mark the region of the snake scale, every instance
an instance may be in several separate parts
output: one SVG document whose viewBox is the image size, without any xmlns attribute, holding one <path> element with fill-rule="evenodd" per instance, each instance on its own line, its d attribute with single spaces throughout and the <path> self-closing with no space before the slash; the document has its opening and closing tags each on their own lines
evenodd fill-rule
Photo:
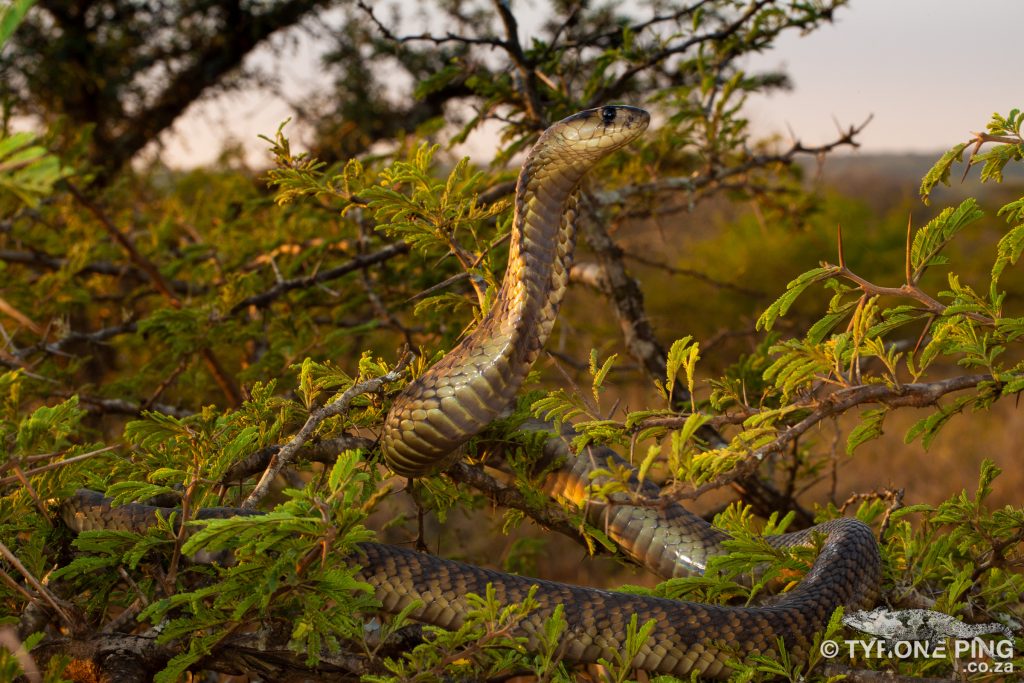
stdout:
<svg viewBox="0 0 1024 683">
<path fill-rule="evenodd" d="M 640 625 L 653 618 L 655 629 L 631 664 L 644 671 L 723 678 L 730 672 L 728 660 L 776 652 L 781 638 L 792 657 L 807 658 L 813 636 L 822 629 L 837 606 L 855 609 L 868 607 L 876 600 L 881 571 L 878 547 L 870 528 L 854 519 L 837 519 L 804 531 L 767 538 L 775 546 L 808 544 L 820 537 L 823 546 L 812 568 L 796 588 L 764 607 L 723 607 L 607 591 L 511 575 L 389 545 L 364 543 L 353 561 L 362 567 L 359 577 L 373 586 L 384 609 L 395 613 L 415 600 L 422 601 L 411 617 L 446 628 L 458 628 L 467 613 L 466 593 L 484 594 L 489 583 L 501 602 L 522 601 L 534 586 L 539 606 L 518 627 L 531 646 L 555 607 L 562 604 L 567 625 L 560 644 L 562 656 L 573 663 L 612 660 L 623 650 L 630 617 L 637 615 Z M 578 113 L 551 126 L 542 134 L 525 161 L 517 183 L 509 261 L 502 287 L 484 320 L 462 342 L 397 396 L 385 424 L 380 449 L 392 471 L 405 476 L 418 476 L 440 469 L 459 456 L 462 444 L 507 410 L 552 328 L 568 279 L 574 245 L 577 193 L 581 179 L 598 161 L 637 138 L 648 127 L 649 115 L 639 108 L 607 106 Z M 547 492 L 585 507 L 588 516 L 631 556 L 666 578 L 703 569 L 708 557 L 723 553 L 721 543 L 729 538 L 677 504 L 658 500 L 658 488 L 651 483 L 635 482 L 640 501 L 618 493 L 600 504 L 585 500 L 594 467 L 622 459 L 601 446 L 581 455 L 570 452 L 562 435 L 552 435 L 545 444 L 545 455 L 566 463 L 547 478 Z M 63 518 L 73 530 L 106 528 L 140 531 L 171 510 L 137 504 L 114 507 L 100 494 L 82 489 L 62 505 Z M 228 507 L 200 511 L 199 519 L 239 513 Z M 524 429 L 545 430 L 545 424 L 531 424 Z"/>
</svg>

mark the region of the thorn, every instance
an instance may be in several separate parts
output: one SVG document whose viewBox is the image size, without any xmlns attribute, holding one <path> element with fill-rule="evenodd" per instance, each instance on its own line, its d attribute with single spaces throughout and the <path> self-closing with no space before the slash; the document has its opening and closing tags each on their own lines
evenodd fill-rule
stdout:
<svg viewBox="0 0 1024 683">
<path fill-rule="evenodd" d="M 933 314 L 928 317 L 925 325 L 918 338 L 912 353 L 915 358 L 930 329 L 934 321 L 936 316 Z"/>
<path fill-rule="evenodd" d="M 906 237 L 905 258 L 905 275 L 907 285 L 913 285 L 912 278 L 911 260 L 912 242 L 912 215 L 908 214 L 908 220 Z"/>
<path fill-rule="evenodd" d="M 800 143 L 794 130 L 791 125 L 787 121 L 786 125 L 787 129 L 790 139 L 794 145 L 799 145 Z"/>
<path fill-rule="evenodd" d="M 846 269 L 843 245 L 843 237 L 841 224 L 837 223 L 837 235 L 838 257 L 838 264 L 841 269 Z"/>
<path fill-rule="evenodd" d="M 836 130 L 840 137 L 845 139 L 850 136 L 850 132 L 847 132 L 840 123 L 835 114 L 831 114 L 831 118 Z M 851 125 L 850 130 L 852 133 L 853 128 Z"/>
<path fill-rule="evenodd" d="M 973 149 L 970 153 L 960 182 L 962 183 L 965 181 L 970 169 L 972 168 L 975 162 L 975 158 L 982 146 L 986 141 L 985 133 L 977 132 L 973 134 Z"/>
</svg>

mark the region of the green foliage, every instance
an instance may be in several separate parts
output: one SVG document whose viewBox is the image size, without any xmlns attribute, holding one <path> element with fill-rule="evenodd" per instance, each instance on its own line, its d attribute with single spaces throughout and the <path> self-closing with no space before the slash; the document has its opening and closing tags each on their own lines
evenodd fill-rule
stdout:
<svg viewBox="0 0 1024 683">
<path fill-rule="evenodd" d="M 657 623 L 656 619 L 652 619 L 640 626 L 637 614 L 632 614 L 626 631 L 624 647 L 622 651 L 617 652 L 613 662 L 601 658 L 600 663 L 608 669 L 609 679 L 617 683 L 625 683 L 629 678 L 632 668 L 632 662 L 639 654 L 643 646 L 650 637 Z"/>
<path fill-rule="evenodd" d="M 785 293 L 766 309 L 757 322 L 758 329 L 770 330 L 777 319 L 785 315 L 796 300 L 808 287 L 817 282 L 831 278 L 836 272 L 836 268 L 823 266 L 804 273 L 800 276 L 788 283 Z"/>
<path fill-rule="evenodd" d="M 536 634 L 536 645 L 528 655 L 525 649 L 526 637 L 511 635 L 537 605 L 533 589 L 523 602 L 504 605 L 497 600 L 492 586 L 488 584 L 486 596 L 468 594 L 467 599 L 471 607 L 463 623 L 457 630 L 447 631 L 429 626 L 425 628 L 431 636 L 427 642 L 406 653 L 399 659 L 386 659 L 384 665 L 389 675 L 372 675 L 364 679 L 376 683 L 404 681 L 437 681 L 453 674 L 481 680 L 522 670 L 530 671 L 549 680 L 572 681 L 565 668 L 558 660 L 559 639 L 566 627 L 562 608 L 558 607 L 544 623 L 543 630 Z"/>
<path fill-rule="evenodd" d="M 20 675 L 27 673 L 22 665 L 24 660 L 19 659 L 19 657 L 30 657 L 30 653 L 43 639 L 45 635 L 40 631 L 29 636 L 22 644 L 22 650 L 16 654 L 0 647 L 0 680 L 11 681 L 17 680 Z M 41 676 L 37 679 L 43 683 L 65 683 L 69 680 L 62 675 L 70 661 L 70 657 L 61 656 L 53 658 L 42 671 L 36 670 Z"/>
<path fill-rule="evenodd" d="M 948 150 L 925 175 L 920 186 L 919 193 L 923 202 L 927 204 L 931 193 L 936 185 L 941 184 L 949 186 L 949 178 L 952 166 L 956 163 L 962 163 L 963 152 L 967 149 L 969 143 L 961 143 Z"/>
<path fill-rule="evenodd" d="M 969 198 L 956 208 L 946 208 L 935 218 L 915 233 L 910 254 L 910 262 L 912 269 L 911 282 L 917 282 L 928 267 L 948 263 L 948 259 L 939 254 L 959 232 L 982 217 L 983 213 L 979 208 L 975 199 Z"/>
<path fill-rule="evenodd" d="M 949 185 L 949 176 L 952 165 L 963 161 L 963 152 L 973 143 L 974 148 L 969 158 L 968 168 L 980 162 L 983 166 L 980 176 L 982 182 L 993 181 L 1002 183 L 1003 177 L 1002 172 L 1006 165 L 1012 161 L 1020 161 L 1024 156 L 1024 141 L 1021 134 L 1021 128 L 1024 116 L 1019 109 L 1013 109 L 1006 117 L 995 112 L 986 127 L 986 133 L 979 133 L 972 142 L 958 144 L 943 155 L 924 177 L 920 189 L 922 200 L 927 203 L 931 192 L 938 183 Z M 978 153 L 982 145 L 988 142 L 998 142 L 983 153 Z"/>
<path fill-rule="evenodd" d="M 159 643 L 174 654 L 156 680 L 202 676 L 203 662 L 242 633 L 257 640 L 283 635 L 296 666 L 314 670 L 352 656 L 373 672 L 369 680 L 485 679 L 530 671 L 541 680 L 573 680 L 575 668 L 561 660 L 559 641 L 568 627 L 562 609 L 546 618 L 530 646 L 518 628 L 537 608 L 533 598 L 501 605 L 494 591 L 471 597 L 472 611 L 457 630 L 431 628 L 408 653 L 385 657 L 384 644 L 410 630 L 416 604 L 388 619 L 359 575 L 359 544 L 370 540 L 369 516 L 391 520 L 382 530 L 433 546 L 434 520 L 448 526 L 468 511 L 483 515 L 487 495 L 443 475 L 406 482 L 387 478 L 374 446 L 392 399 L 406 379 L 418 377 L 494 304 L 511 218 L 510 171 L 500 167 L 528 147 L 546 122 L 607 100 L 643 103 L 661 124 L 631 151 L 614 155 L 586 187 L 589 227 L 626 225 L 612 250 L 594 239 L 581 257 L 614 264 L 617 257 L 646 285 L 632 319 L 611 320 L 606 300 L 577 288 L 549 347 L 580 374 L 558 374 L 541 362 L 516 413 L 469 444 L 470 459 L 486 476 L 503 467 L 505 493 L 519 495 L 519 507 L 495 521 L 508 534 L 527 517 L 555 510 L 589 552 L 617 550 L 582 508 L 552 501 L 540 489 L 542 436 L 518 429 L 528 415 L 573 425 L 573 448 L 608 443 L 629 453 L 634 469 L 599 462 L 589 495 L 596 500 L 633 495 L 636 476 L 676 492 L 759 478 L 785 507 L 760 523 L 747 506 L 732 504 L 715 522 L 734 536 L 706 576 L 670 580 L 651 592 L 676 599 L 753 605 L 775 584 L 792 587 L 812 562 L 816 548 L 779 549 L 767 540 L 805 511 L 797 497 L 835 471 L 844 434 L 847 455 L 859 457 L 904 407 L 927 407 L 906 440 L 930 446 L 955 417 L 1024 390 L 1019 274 L 1014 269 L 1024 251 L 1024 197 L 999 208 L 1008 223 L 991 251 L 982 245 L 989 212 L 984 197 L 968 198 L 913 227 L 907 254 L 896 220 L 878 220 L 865 206 L 837 196 L 807 197 L 789 158 L 752 138 L 743 112 L 745 98 L 785 84 L 780 74 L 748 74 L 735 67 L 786 30 L 816 28 L 840 3 L 644 5 L 657 11 L 648 24 L 619 15 L 614 7 L 582 4 L 505 62 L 500 58 L 514 41 L 485 4 L 467 9 L 464 41 L 394 41 L 358 14 L 340 40 L 338 58 L 353 74 L 384 55 L 395 69 L 430 76 L 412 80 L 425 115 L 401 121 L 406 137 L 382 113 L 398 110 L 367 79 L 341 79 L 345 123 L 373 120 L 333 150 L 295 153 L 282 127 L 268 141 L 276 165 L 262 178 L 228 167 L 178 173 L 155 167 L 116 176 L 105 187 L 70 193 L 63 181 L 93 172 L 81 153 L 51 154 L 52 140 L 85 135 L 81 130 L 0 139 L 0 541 L 17 554 L 27 572 L 58 587 L 86 628 L 99 633 L 123 614 L 119 629 L 159 631 Z M 880 498 L 866 500 L 855 513 L 882 532 L 887 602 L 899 604 L 911 590 L 947 612 L 994 618 L 1020 613 L 1022 511 L 988 504 L 997 469 L 986 463 L 973 496 L 965 492 L 939 505 L 889 506 Z M 628 233 L 727 189 L 758 209 L 679 247 L 690 261 L 657 263 L 643 233 L 630 245 Z M 105 491 L 117 505 L 156 498 L 178 510 L 134 531 L 88 531 L 71 540 L 49 506 L 82 485 Z M 259 514 L 224 518 L 205 512 L 251 494 L 270 457 L 279 457 L 319 409 L 355 389 L 390 373 L 401 345 L 422 348 L 401 379 L 356 394 L 346 410 L 312 425 L 300 448 L 290 452 L 284 489 L 272 488 Z M 920 185 L 925 199 L 940 182 L 948 184 L 953 165 L 982 163 L 982 181 L 1001 180 L 1007 164 L 1021 160 L 1021 115 L 995 116 L 984 135 L 945 154 Z M 490 167 L 454 157 L 440 144 L 446 129 L 429 120 L 466 97 L 476 113 L 447 139 L 459 143 L 490 118 L 500 117 L 502 138 Z M 734 663 L 737 680 L 819 680 L 820 657 L 814 647 L 807 662 L 780 652 Z M 633 618 L 624 649 L 605 664 L 609 680 L 625 681 L 652 625 Z M 535 538 L 509 538 L 501 564 L 530 572 L 547 554 Z M 24 612 L 33 588 L 22 575 L 0 583 L 5 622 Z M 653 338 L 676 339 L 663 358 L 635 358 L 651 321 L 665 325 Z M 693 287 L 666 286 L 638 268 L 693 278 Z M 949 675 L 949 662 L 911 664 L 904 673 Z M 0 39 L 24 4 L 0 15 Z M 18 666 L 0 650 L 0 679 Z M 45 665 L 47 680 L 58 680 L 65 661 Z M 820 262 L 828 248 L 841 249 L 838 266 Z M 819 637 L 837 637 L 839 611 Z M 638 366 L 652 376 L 642 387 L 631 374 Z M 816 511 L 822 519 L 842 514 L 834 504 Z M 831 237 L 838 221 L 849 237 Z"/>
<path fill-rule="evenodd" d="M 5 44 L 24 17 L 27 12 L 34 4 L 35 0 L 14 0 L 6 4 L 0 10 L 0 46 Z"/>
<path fill-rule="evenodd" d="M 695 387 L 696 364 L 700 357 L 698 343 L 691 343 L 692 339 L 688 336 L 673 343 L 668 352 L 666 364 L 666 387 L 668 391 L 668 400 L 671 405 L 676 376 L 681 368 L 685 371 L 687 389 L 691 397 L 691 407 L 696 410 L 692 397 Z"/>
<path fill-rule="evenodd" d="M 978 484 L 973 496 L 966 490 L 937 505 L 914 505 L 894 511 L 886 540 L 888 571 L 893 572 L 893 582 L 904 590 L 921 590 L 935 597 L 935 609 L 951 614 L 982 611 L 996 621 L 1008 610 L 1014 609 L 1018 592 L 1024 584 L 1024 577 L 1012 568 L 1018 558 L 1024 520 L 1024 509 L 1007 505 L 991 510 L 986 501 L 992 491 L 992 483 L 1000 473 L 1000 469 L 987 460 L 982 463 Z M 923 523 L 911 523 L 915 515 L 923 517 Z"/>
<path fill-rule="evenodd" d="M 69 169 L 61 164 L 60 160 L 44 147 L 36 143 L 36 137 L 29 133 L 17 133 L 0 138 L 0 191 L 10 193 L 22 203 L 30 207 L 37 206 L 41 198 L 49 195 L 55 183 L 71 173 Z"/>
<path fill-rule="evenodd" d="M 409 161 L 398 161 L 380 173 L 379 184 L 364 188 L 368 207 L 373 210 L 382 230 L 390 236 L 402 238 L 408 243 L 428 253 L 439 248 L 450 249 L 463 232 L 469 231 L 472 242 L 478 242 L 479 238 L 474 229 L 480 222 L 496 217 L 508 207 L 508 202 L 501 201 L 486 207 L 477 207 L 475 193 L 481 187 L 485 174 L 481 172 L 471 172 L 468 157 L 460 160 L 445 180 L 436 179 L 432 172 L 432 160 L 438 148 L 422 145 L 415 150 Z"/>
</svg>

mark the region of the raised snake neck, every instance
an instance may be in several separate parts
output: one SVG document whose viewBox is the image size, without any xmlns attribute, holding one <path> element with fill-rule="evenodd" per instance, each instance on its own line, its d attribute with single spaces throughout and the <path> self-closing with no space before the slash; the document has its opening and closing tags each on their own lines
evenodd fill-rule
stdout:
<svg viewBox="0 0 1024 683">
<path fill-rule="evenodd" d="M 362 566 L 360 578 L 373 586 L 385 610 L 397 611 L 418 599 L 422 604 L 409 616 L 446 628 L 458 628 L 470 610 L 466 593 L 483 594 L 491 583 L 500 602 L 523 601 L 535 585 L 537 606 L 518 627 L 530 646 L 536 646 L 546 620 L 560 604 L 568 627 L 561 637 L 561 657 L 578 662 L 611 661 L 624 649 L 627 627 L 635 614 L 640 625 L 653 618 L 654 630 L 632 663 L 638 669 L 688 676 L 695 672 L 716 678 L 729 674 L 728 661 L 777 651 L 780 638 L 794 658 L 808 657 L 814 635 L 824 627 L 836 607 L 867 608 L 876 600 L 881 571 L 877 544 L 869 527 L 856 520 L 838 519 L 801 532 L 766 539 L 774 546 L 807 545 L 820 533 L 823 545 L 813 567 L 798 587 L 767 607 L 723 607 L 618 593 L 510 575 L 391 546 L 366 542 L 353 560 Z M 499 297 L 476 330 L 400 395 L 387 419 L 381 445 L 389 465 L 399 474 L 416 475 L 441 467 L 468 440 L 508 406 L 551 329 L 567 281 L 574 237 L 575 191 L 582 176 L 596 161 L 635 138 L 648 124 L 647 112 L 629 107 L 604 107 L 571 116 L 546 131 L 532 150 L 519 177 L 509 266 Z M 585 507 L 591 522 L 603 529 L 626 552 L 664 578 L 702 570 L 709 556 L 720 554 L 727 536 L 680 506 L 659 500 L 654 484 L 633 482 L 638 501 L 618 493 L 602 504 L 587 503 L 586 488 L 595 483 L 593 469 L 622 459 L 607 448 L 592 448 L 584 456 L 569 452 L 564 438 L 555 434 L 545 442 L 546 455 L 564 460 L 564 467 L 548 476 L 546 491 Z M 75 530 L 110 528 L 140 531 L 171 511 L 143 505 L 112 506 L 101 494 L 82 490 L 62 506 L 63 519 Z M 236 509 L 200 510 L 199 519 L 240 514 Z M 526 425 L 525 429 L 544 430 L 545 425 Z"/>
<path fill-rule="evenodd" d="M 487 426 L 509 406 L 548 337 L 567 285 L 575 241 L 577 188 L 585 173 L 603 158 L 637 138 L 650 123 L 647 111 L 629 106 L 608 106 L 579 112 L 551 126 L 540 137 L 525 160 L 518 178 L 508 264 L 500 292 L 483 320 L 465 339 L 413 383 L 396 399 L 387 418 L 381 440 L 381 451 L 392 470 L 403 476 L 420 476 L 442 468 L 450 459 L 458 457 L 460 446 Z"/>
</svg>

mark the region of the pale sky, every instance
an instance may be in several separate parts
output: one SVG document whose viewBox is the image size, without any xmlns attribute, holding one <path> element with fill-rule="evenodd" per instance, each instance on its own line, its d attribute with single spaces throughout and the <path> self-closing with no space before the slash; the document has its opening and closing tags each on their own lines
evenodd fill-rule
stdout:
<svg viewBox="0 0 1024 683">
<path fill-rule="evenodd" d="M 1020 26 L 1024 25 L 1024 0 L 853 0 L 850 6 L 836 12 L 835 22 L 805 36 L 787 32 L 772 50 L 751 60 L 751 70 L 784 66 L 793 81 L 794 91 L 750 100 L 747 111 L 757 134 L 793 133 L 807 145 L 823 143 L 835 137 L 835 120 L 845 126 L 861 122 L 871 114 L 875 117 L 861 137 L 863 152 L 932 152 L 947 148 L 983 127 L 994 110 L 1004 114 L 1014 107 L 1024 107 L 1024 92 L 1019 61 Z M 284 100 L 261 93 L 229 94 L 191 108 L 164 138 L 166 160 L 176 166 L 187 167 L 213 162 L 227 136 L 241 142 L 257 166 L 269 161 L 259 134 L 271 135 L 292 110 Z M 279 71 L 291 99 L 325 85 L 317 67 L 318 43 L 301 33 L 276 39 L 296 44 L 274 67 Z M 485 133 L 471 140 L 466 153 L 485 154 L 490 143 Z M 546 7 L 545 0 L 519 1 L 517 5 L 528 11 Z M 274 62 L 265 49 L 252 56 L 264 66 Z M 521 39 L 528 42 L 531 21 L 523 21 Z"/>
</svg>

